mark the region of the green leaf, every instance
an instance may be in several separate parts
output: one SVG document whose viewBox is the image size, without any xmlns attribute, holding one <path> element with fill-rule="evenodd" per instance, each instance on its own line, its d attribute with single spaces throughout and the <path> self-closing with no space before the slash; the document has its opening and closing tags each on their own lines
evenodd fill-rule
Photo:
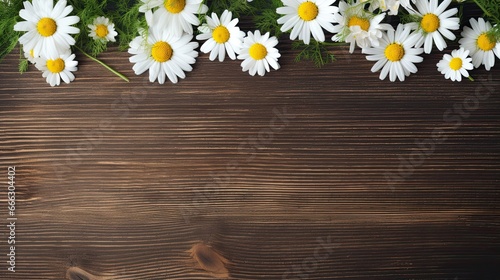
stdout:
<svg viewBox="0 0 500 280">
<path fill-rule="evenodd" d="M 28 70 L 29 63 L 27 59 L 23 58 L 20 58 L 19 67 L 19 72 L 22 74 Z"/>
<path fill-rule="evenodd" d="M 255 12 L 255 8 L 254 3 L 248 3 L 247 0 L 215 0 L 211 1 L 206 1 L 206 4 L 209 8 L 209 16 L 213 11 L 218 15 L 222 14 L 224 10 L 228 10 L 232 12 L 233 17 L 239 17 L 243 15 L 250 15 Z"/>
<path fill-rule="evenodd" d="M 255 5 L 257 11 L 254 16 L 253 21 L 258 29 L 264 32 L 269 32 L 276 37 L 280 37 L 282 33 L 280 29 L 282 26 L 278 24 L 277 20 L 282 16 L 276 12 L 276 9 L 283 6 L 282 0 L 255 0 L 251 4 Z"/>
<path fill-rule="evenodd" d="M 116 5 L 116 9 L 113 14 L 115 19 L 116 29 L 119 35 L 118 34 L 119 49 L 122 51 L 128 49 L 130 43 L 138 34 L 138 29 L 141 28 L 145 30 L 148 30 L 147 22 L 143 13 L 139 12 L 139 8 L 141 5 L 141 3 L 131 4 L 127 2 L 119 1 Z"/>
<path fill-rule="evenodd" d="M 474 0 L 474 3 L 479 6 L 484 13 L 485 17 L 492 22 L 493 25 L 498 24 L 500 24 L 500 0 Z"/>
<path fill-rule="evenodd" d="M 294 41 L 291 48 L 300 50 L 295 59 L 296 63 L 303 60 L 309 60 L 313 62 L 315 66 L 319 68 L 327 64 L 336 61 L 335 57 L 333 53 L 327 49 L 327 44 L 323 43 L 313 40 L 312 39 L 309 45 L 304 44 L 302 41 Z"/>
<path fill-rule="evenodd" d="M 0 1 L 0 61 L 9 53 L 16 47 L 19 38 L 21 34 L 13 29 L 14 25 L 19 21 L 22 20 L 19 16 L 19 12 L 22 7 L 22 1 L 18 0 L 14 0 L 9 3 Z"/>
</svg>

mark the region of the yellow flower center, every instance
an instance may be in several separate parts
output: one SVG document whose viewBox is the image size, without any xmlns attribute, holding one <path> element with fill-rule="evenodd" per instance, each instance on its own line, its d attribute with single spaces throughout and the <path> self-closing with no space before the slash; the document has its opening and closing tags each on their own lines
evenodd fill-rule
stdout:
<svg viewBox="0 0 500 280">
<path fill-rule="evenodd" d="M 49 71 L 50 71 L 53 73 L 59 73 L 63 71 L 65 67 L 65 63 L 63 59 L 59 58 L 58 59 L 52 60 L 47 60 L 46 65 Z"/>
<path fill-rule="evenodd" d="M 217 43 L 222 44 L 228 41 L 230 37 L 230 34 L 228 30 L 225 26 L 219 25 L 221 26 L 216 27 L 213 32 L 212 35 L 213 38 Z"/>
<path fill-rule="evenodd" d="M 449 64 L 450 68 L 453 70 L 457 70 L 461 69 L 462 65 L 462 59 L 458 57 L 456 57 L 452 59 L 451 60 Z"/>
<path fill-rule="evenodd" d="M 405 53 L 403 46 L 397 43 L 392 43 L 385 48 L 384 54 L 389 61 L 395 62 L 400 61 L 403 57 Z"/>
<path fill-rule="evenodd" d="M 45 17 L 45 18 L 40 19 L 37 24 L 37 30 L 41 36 L 47 37 L 51 36 L 55 33 L 57 29 L 57 25 L 55 21 L 51 18 L 49 18 Z"/>
<path fill-rule="evenodd" d="M 153 45 L 151 52 L 151 54 L 154 60 L 161 63 L 165 62 L 171 59 L 172 55 L 173 55 L 173 51 L 171 47 L 168 43 L 161 41 L 159 41 Z"/>
<path fill-rule="evenodd" d="M 171 13 L 175 14 L 179 13 L 183 11 L 186 5 L 186 1 L 184 0 L 166 0 L 164 3 L 164 5 L 165 9 Z"/>
<path fill-rule="evenodd" d="M 249 50 L 249 54 L 253 59 L 258 60 L 264 59 L 267 55 L 267 50 L 265 46 L 259 43 L 254 43 L 250 48 Z"/>
<path fill-rule="evenodd" d="M 496 42 L 490 40 L 490 38 L 487 33 L 483 33 L 478 37 L 477 42 L 477 44 L 478 48 L 484 51 L 489 51 L 493 49 L 495 47 L 496 43 Z"/>
<path fill-rule="evenodd" d="M 428 13 L 423 16 L 423 17 L 420 24 L 422 28 L 425 32 L 430 33 L 436 31 L 440 26 L 440 22 L 439 18 L 435 14 L 429 13 Z"/>
<path fill-rule="evenodd" d="M 369 20 L 364 18 L 360 18 L 356 16 L 353 16 L 349 19 L 348 26 L 349 27 L 358 25 L 362 30 L 367 31 L 369 30 L 370 24 Z"/>
<path fill-rule="evenodd" d="M 97 37 L 101 38 L 105 38 L 108 34 L 108 30 L 107 26 L 103 24 L 100 24 L 96 26 L 95 34 L 96 32 Z"/>
<path fill-rule="evenodd" d="M 303 2 L 298 8 L 298 14 L 301 19 L 305 21 L 309 21 L 314 20 L 317 16 L 319 12 L 318 10 L 318 6 L 314 3 L 310 2 Z"/>
</svg>

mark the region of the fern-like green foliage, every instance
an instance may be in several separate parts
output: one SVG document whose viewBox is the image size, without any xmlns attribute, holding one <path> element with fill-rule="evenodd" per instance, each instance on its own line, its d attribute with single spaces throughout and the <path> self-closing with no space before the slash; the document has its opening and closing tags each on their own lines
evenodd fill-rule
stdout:
<svg viewBox="0 0 500 280">
<path fill-rule="evenodd" d="M 19 12 L 23 7 L 21 0 L 12 0 L 9 5 L 7 2 L 0 1 L 0 61 L 9 53 L 14 49 L 21 34 L 13 29 L 14 25 L 20 20 Z"/>
<path fill-rule="evenodd" d="M 490 41 L 495 42 L 500 42 L 500 24 L 496 24 L 489 33 L 488 35 L 491 36 L 489 37 Z"/>
<path fill-rule="evenodd" d="M 205 4 L 209 7 L 209 13 L 206 14 L 210 15 L 212 11 L 219 15 L 221 15 L 223 11 L 227 9 L 233 13 L 233 17 L 239 17 L 243 15 L 249 15 L 253 14 L 256 10 L 254 5 L 250 5 L 254 3 L 248 3 L 247 0 L 204 0 Z"/>
<path fill-rule="evenodd" d="M 406 10 L 404 11 L 400 11 L 399 14 L 398 13 L 400 23 L 405 24 L 415 22 L 420 22 L 422 19 L 423 18 L 417 15 L 411 14 L 409 14 Z"/>
<path fill-rule="evenodd" d="M 255 0 L 255 4 L 259 6 L 258 10 L 261 11 L 254 16 L 254 22 L 257 28 L 263 32 L 269 32 L 273 35 L 279 37 L 281 36 L 282 32 L 280 29 L 282 27 L 276 21 L 282 16 L 276 13 L 276 9 L 283 6 L 282 0 Z"/>
<path fill-rule="evenodd" d="M 309 60 L 313 62 L 318 69 L 328 63 L 334 62 L 335 58 L 334 54 L 326 47 L 329 45 L 336 45 L 336 43 L 329 44 L 327 43 L 322 43 L 312 39 L 309 45 L 304 44 L 302 41 L 295 41 L 291 44 L 293 49 L 300 50 L 295 59 L 296 63 L 303 60 Z"/>
<path fill-rule="evenodd" d="M 121 51 L 125 50 L 129 47 L 129 43 L 138 35 L 138 30 L 141 29 L 148 30 L 147 23 L 145 17 L 143 13 L 139 12 L 139 8 L 141 5 L 141 1 L 117 1 L 115 4 L 115 8 L 112 13 L 115 20 L 116 31 L 118 32 L 118 36 L 119 48 Z"/>
<path fill-rule="evenodd" d="M 474 0 L 474 3 L 479 6 L 484 13 L 485 17 L 496 23 L 500 23 L 500 0 Z"/>
<path fill-rule="evenodd" d="M 21 74 L 27 71 L 28 69 L 29 63 L 28 59 L 24 58 L 22 54 L 21 55 L 19 65 L 19 71 Z"/>
</svg>

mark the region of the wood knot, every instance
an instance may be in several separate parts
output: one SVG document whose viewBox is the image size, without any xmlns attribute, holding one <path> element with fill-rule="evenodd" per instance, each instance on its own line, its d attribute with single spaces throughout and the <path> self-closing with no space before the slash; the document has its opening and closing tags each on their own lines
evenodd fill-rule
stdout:
<svg viewBox="0 0 500 280">
<path fill-rule="evenodd" d="M 67 270 L 66 274 L 66 278 L 70 280 L 101 280 L 101 278 L 89 273 L 82 269 L 77 267 L 71 267 Z"/>
<path fill-rule="evenodd" d="M 191 256 L 196 263 L 197 267 L 198 267 L 212 274 L 216 277 L 221 278 L 229 278 L 229 272 L 225 266 L 230 262 L 222 256 L 209 246 L 202 243 L 198 243 L 193 246 L 189 252 Z"/>
</svg>

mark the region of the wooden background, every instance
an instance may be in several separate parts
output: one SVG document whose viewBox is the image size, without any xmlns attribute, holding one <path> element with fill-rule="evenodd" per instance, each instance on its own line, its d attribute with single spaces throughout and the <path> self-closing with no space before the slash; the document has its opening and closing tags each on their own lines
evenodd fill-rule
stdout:
<svg viewBox="0 0 500 280">
<path fill-rule="evenodd" d="M 280 44 L 282 69 L 254 78 L 242 72 L 238 61 L 210 62 L 207 55 L 200 55 L 193 72 L 178 84 L 149 84 L 146 75 L 134 76 L 127 54 L 112 49 L 100 58 L 132 79 L 127 84 L 80 54 L 76 81 L 52 89 L 32 66 L 23 76 L 17 72 L 17 51 L 0 63 L 0 131 L 2 183 L 0 213 L 7 219 L 6 191 L 7 166 L 16 166 L 17 203 L 16 274 L 7 272 L 7 229 L 1 230 L 1 279 L 460 279 L 500 279 L 500 128 L 500 68 L 473 71 L 476 82 L 455 83 L 444 79 L 435 66 L 443 54 L 426 55 L 418 73 L 409 77 L 405 83 L 382 81 L 369 70 L 373 64 L 358 52 L 349 56 L 347 48 L 335 47 L 338 61 L 318 70 L 309 62 L 294 63 L 295 53 L 286 42 Z M 398 168 L 404 176 L 391 184 L 386 173 L 398 174 Z M 419 147 L 416 142 L 435 141 L 431 146 Z"/>
</svg>

